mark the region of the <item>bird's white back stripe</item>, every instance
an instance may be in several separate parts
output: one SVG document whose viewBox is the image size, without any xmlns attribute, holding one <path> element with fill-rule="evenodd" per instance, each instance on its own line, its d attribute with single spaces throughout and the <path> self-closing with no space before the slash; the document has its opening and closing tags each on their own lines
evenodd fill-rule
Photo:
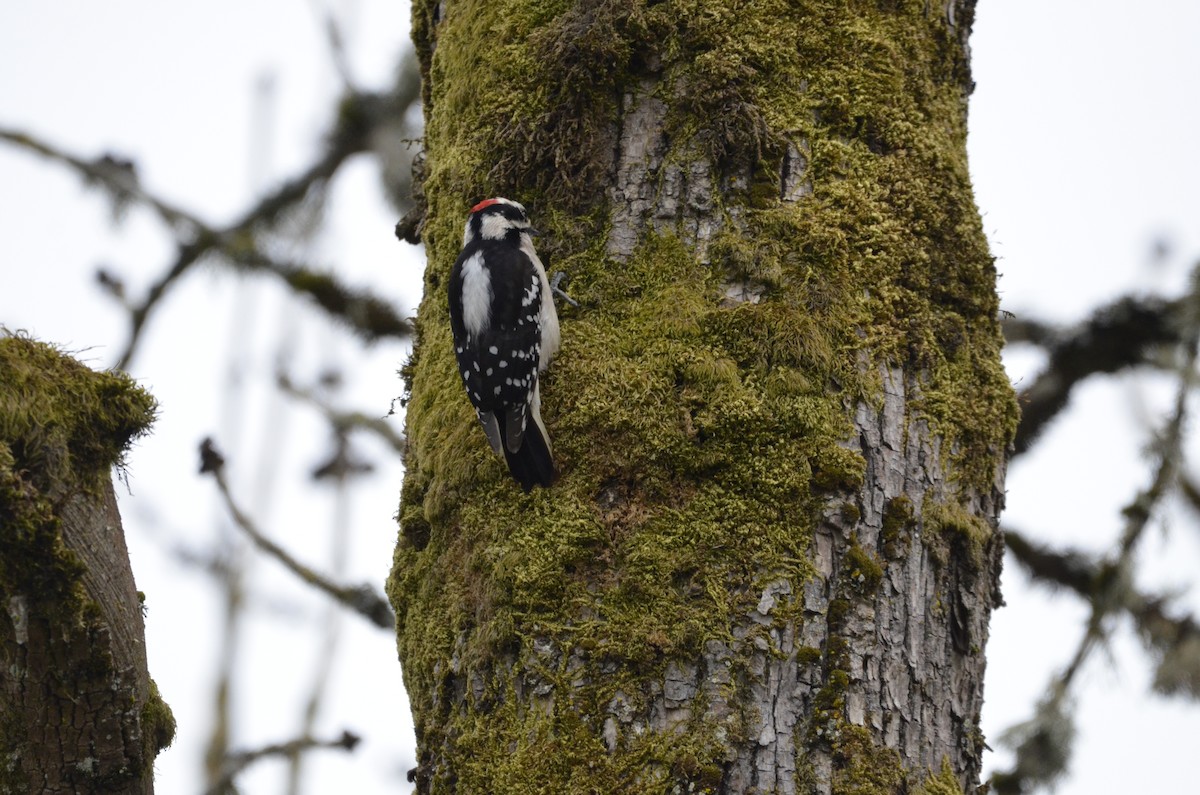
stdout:
<svg viewBox="0 0 1200 795">
<path fill-rule="evenodd" d="M 482 251 L 471 256 L 462 266 L 462 291 L 463 323 L 468 334 L 475 336 L 481 334 L 488 324 L 490 319 L 491 287 L 489 274 L 483 263 Z"/>
</svg>

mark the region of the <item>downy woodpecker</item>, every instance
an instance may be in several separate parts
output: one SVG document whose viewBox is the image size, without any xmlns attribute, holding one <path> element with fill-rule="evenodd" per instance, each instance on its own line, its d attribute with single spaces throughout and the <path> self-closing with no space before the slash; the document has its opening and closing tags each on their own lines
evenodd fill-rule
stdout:
<svg viewBox="0 0 1200 795">
<path fill-rule="evenodd" d="M 502 198 L 491 198 L 476 204 L 469 213 L 464 232 L 463 247 L 450 275 L 449 308 L 454 347 L 460 375 L 494 453 L 503 455 L 510 471 L 526 493 L 535 485 L 550 486 L 556 476 L 549 438 L 540 415 L 539 373 L 544 372 L 560 345 L 559 324 L 547 275 L 532 243 L 535 232 L 521 203 Z"/>
</svg>

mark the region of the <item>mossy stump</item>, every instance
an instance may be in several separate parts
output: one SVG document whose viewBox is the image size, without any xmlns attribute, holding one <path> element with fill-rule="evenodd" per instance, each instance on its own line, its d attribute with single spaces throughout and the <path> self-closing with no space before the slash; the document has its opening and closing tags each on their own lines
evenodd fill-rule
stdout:
<svg viewBox="0 0 1200 795">
<path fill-rule="evenodd" d="M 0 330 L 0 607 L 0 793 L 151 793 L 154 757 L 173 739 L 174 719 L 148 676 L 141 598 L 134 585 L 110 476 L 130 442 L 147 431 L 154 417 L 155 400 L 123 374 L 94 371 L 52 347 Z"/>
</svg>

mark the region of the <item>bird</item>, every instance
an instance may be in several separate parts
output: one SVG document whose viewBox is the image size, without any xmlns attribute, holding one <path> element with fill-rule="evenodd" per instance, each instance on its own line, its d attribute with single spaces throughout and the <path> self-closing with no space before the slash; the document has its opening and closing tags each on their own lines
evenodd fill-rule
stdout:
<svg viewBox="0 0 1200 795">
<path fill-rule="evenodd" d="M 457 366 L 467 394 L 493 451 L 504 458 L 511 474 L 527 494 L 536 485 L 549 488 L 557 477 L 550 440 L 540 413 L 540 378 L 561 346 L 560 329 L 549 280 L 532 242 L 536 232 L 522 203 L 496 196 L 479 202 L 470 209 L 465 225 L 462 249 L 452 269 L 448 288 L 450 323 Z"/>
</svg>

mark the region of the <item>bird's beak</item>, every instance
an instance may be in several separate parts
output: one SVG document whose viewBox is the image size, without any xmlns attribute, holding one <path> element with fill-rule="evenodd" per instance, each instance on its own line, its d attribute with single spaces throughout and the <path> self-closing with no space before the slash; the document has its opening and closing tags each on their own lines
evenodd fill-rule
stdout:
<svg viewBox="0 0 1200 795">
<path fill-rule="evenodd" d="M 523 231 L 532 237 L 538 237 L 541 233 L 540 231 L 532 227 L 527 227 Z"/>
</svg>

